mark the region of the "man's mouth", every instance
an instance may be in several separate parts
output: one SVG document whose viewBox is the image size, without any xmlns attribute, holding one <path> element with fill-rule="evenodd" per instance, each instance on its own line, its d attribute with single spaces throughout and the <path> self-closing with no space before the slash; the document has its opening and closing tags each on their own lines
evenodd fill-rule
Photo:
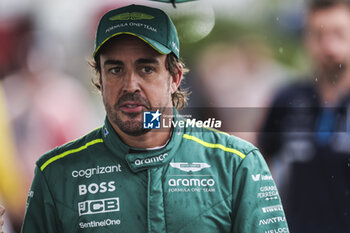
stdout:
<svg viewBox="0 0 350 233">
<path fill-rule="evenodd" d="M 132 102 L 127 101 L 129 102 L 125 102 L 121 105 L 120 109 L 124 112 L 128 113 L 132 113 L 141 112 L 143 109 L 144 105 L 140 103 Z"/>
</svg>

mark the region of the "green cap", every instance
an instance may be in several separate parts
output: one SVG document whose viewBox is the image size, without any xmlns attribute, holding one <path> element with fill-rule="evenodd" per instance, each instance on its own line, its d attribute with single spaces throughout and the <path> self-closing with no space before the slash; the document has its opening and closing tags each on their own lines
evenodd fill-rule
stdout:
<svg viewBox="0 0 350 233">
<path fill-rule="evenodd" d="M 102 46 L 110 39 L 121 34 L 128 34 L 136 36 L 143 40 L 160 53 L 163 54 L 168 54 L 172 52 L 179 58 L 179 42 L 176 29 L 173 23 L 167 14 L 160 9 L 148 7 L 140 5 L 130 5 L 128 6 L 112 10 L 103 15 L 99 22 L 96 34 L 95 45 L 93 56 L 95 57 Z"/>
</svg>

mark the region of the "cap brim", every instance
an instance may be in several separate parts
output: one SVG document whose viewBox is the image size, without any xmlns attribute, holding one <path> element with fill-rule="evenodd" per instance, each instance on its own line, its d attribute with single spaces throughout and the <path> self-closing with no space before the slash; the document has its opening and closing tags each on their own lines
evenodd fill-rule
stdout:
<svg viewBox="0 0 350 233">
<path fill-rule="evenodd" d="M 117 33 L 112 35 L 103 41 L 95 50 L 93 54 L 93 57 L 95 57 L 98 52 L 103 45 L 109 40 L 114 37 L 119 35 L 126 34 L 130 35 L 135 36 L 142 40 L 148 44 L 154 49 L 161 54 L 168 54 L 172 51 L 160 43 L 156 41 L 142 35 L 137 34 L 129 32 L 119 32 Z"/>
</svg>

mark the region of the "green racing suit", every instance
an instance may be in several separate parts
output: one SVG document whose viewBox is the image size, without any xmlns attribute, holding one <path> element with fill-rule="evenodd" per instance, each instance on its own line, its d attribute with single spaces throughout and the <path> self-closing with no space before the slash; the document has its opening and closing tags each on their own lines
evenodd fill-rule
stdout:
<svg viewBox="0 0 350 233">
<path fill-rule="evenodd" d="M 106 118 L 104 126 L 95 130 L 79 139 L 56 148 L 42 156 L 36 164 L 35 176 L 29 193 L 22 233 L 69 233 L 86 232 L 165 233 L 200 233 L 289 233 L 288 227 L 277 189 L 266 164 L 258 149 L 249 143 L 228 134 L 205 128 L 175 127 L 169 141 L 165 147 L 149 150 L 129 147 L 122 142 Z"/>
</svg>

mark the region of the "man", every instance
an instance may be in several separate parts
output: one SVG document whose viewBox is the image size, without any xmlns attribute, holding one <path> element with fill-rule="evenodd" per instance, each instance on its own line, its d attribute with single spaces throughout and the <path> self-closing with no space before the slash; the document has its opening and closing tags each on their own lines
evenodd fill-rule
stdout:
<svg viewBox="0 0 350 233">
<path fill-rule="evenodd" d="M 350 168 L 349 164 L 350 158 L 349 129 L 346 125 L 349 123 L 350 89 L 350 3 L 345 0 L 313 0 L 310 4 L 306 22 L 305 39 L 305 44 L 314 66 L 314 72 L 312 79 L 294 84 L 283 89 L 275 98 L 260 135 L 260 147 L 269 160 L 284 202 L 291 231 L 300 233 L 307 232 L 350 232 Z"/>
<path fill-rule="evenodd" d="M 258 150 L 252 145 L 237 138 L 205 128 L 180 127 L 180 119 L 175 108 L 180 109 L 186 104 L 186 93 L 179 88 L 184 68 L 179 59 L 179 42 L 175 27 L 168 16 L 159 9 L 136 5 L 131 5 L 107 12 L 100 20 L 95 41 L 94 62 L 99 78 L 96 85 L 100 89 L 107 114 L 104 126 L 75 141 L 54 149 L 41 157 L 37 163 L 36 173 L 29 196 L 27 209 L 22 232 L 50 233 L 61 232 L 202 232 L 289 232 L 279 196 L 267 166 Z M 150 122 L 158 125 L 157 118 L 171 116 L 171 121 L 179 123 L 167 128 L 149 129 L 143 125 L 143 115 L 152 114 Z"/>
</svg>

